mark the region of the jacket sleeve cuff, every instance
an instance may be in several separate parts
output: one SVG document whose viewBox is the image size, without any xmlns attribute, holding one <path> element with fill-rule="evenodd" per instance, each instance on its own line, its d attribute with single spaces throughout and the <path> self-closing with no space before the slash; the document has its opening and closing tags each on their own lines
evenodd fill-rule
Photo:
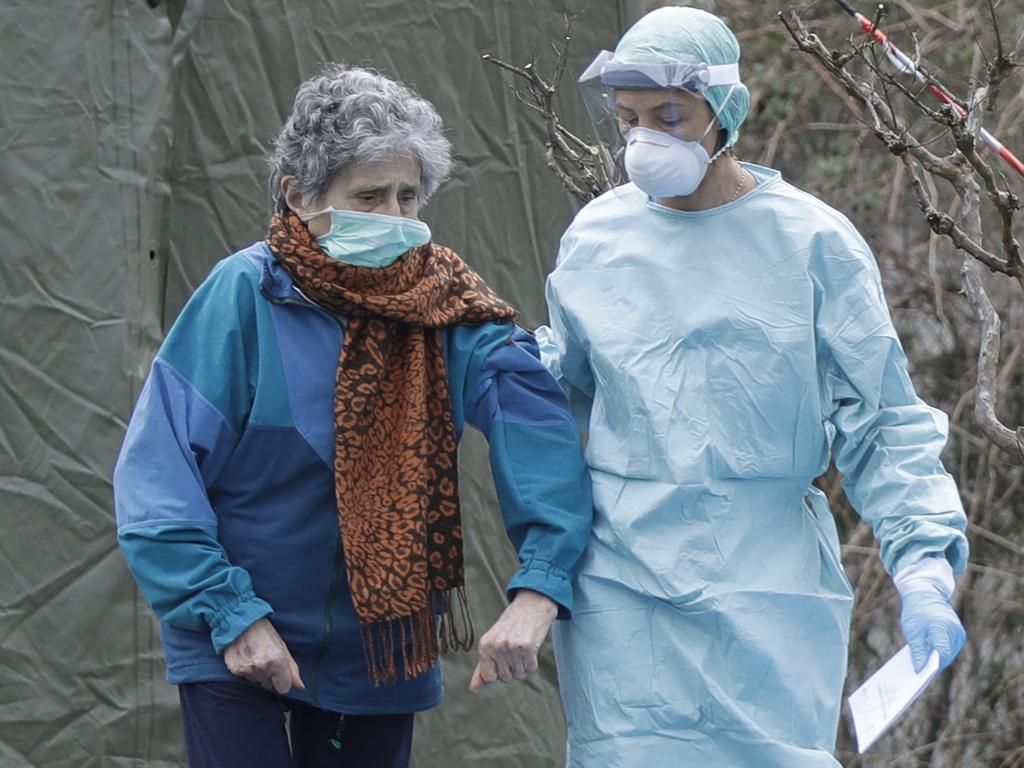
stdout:
<svg viewBox="0 0 1024 768">
<path fill-rule="evenodd" d="M 531 560 L 524 564 L 508 583 L 507 596 L 510 602 L 518 590 L 527 589 L 543 594 L 559 605 L 558 619 L 563 620 L 570 619 L 573 605 L 572 573 L 552 563 L 538 560 Z"/>
<path fill-rule="evenodd" d="M 250 626 L 258 620 L 267 616 L 272 615 L 273 611 L 270 605 L 253 594 L 249 593 L 237 597 L 218 612 L 211 623 L 211 638 L 216 652 L 220 654 Z"/>
</svg>

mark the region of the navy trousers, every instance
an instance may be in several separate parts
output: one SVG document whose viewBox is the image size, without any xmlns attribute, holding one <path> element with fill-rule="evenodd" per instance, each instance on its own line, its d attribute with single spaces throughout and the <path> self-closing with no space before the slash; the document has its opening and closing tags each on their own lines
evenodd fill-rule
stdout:
<svg viewBox="0 0 1024 768">
<path fill-rule="evenodd" d="M 274 693 L 244 683 L 224 682 L 180 684 L 179 691 L 189 768 L 409 768 L 414 714 L 363 716 L 341 715 L 300 702 L 288 701 Z"/>
</svg>

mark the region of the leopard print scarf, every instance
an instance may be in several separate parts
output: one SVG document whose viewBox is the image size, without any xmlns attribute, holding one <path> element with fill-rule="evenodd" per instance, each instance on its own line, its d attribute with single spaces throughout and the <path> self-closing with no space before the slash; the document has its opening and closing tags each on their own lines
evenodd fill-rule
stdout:
<svg viewBox="0 0 1024 768">
<path fill-rule="evenodd" d="M 291 211 L 273 217 L 267 241 L 277 259 L 306 298 L 347 319 L 346 337 L 337 368 L 335 390 L 335 490 L 348 579 L 362 634 L 370 678 L 375 685 L 396 680 L 396 643 L 401 651 L 406 679 L 425 673 L 449 649 L 473 647 L 473 632 L 464 591 L 463 546 L 459 507 L 457 447 L 442 335 L 445 326 L 514 320 L 518 312 L 496 295 L 451 249 L 431 244 L 412 249 L 391 265 L 381 269 L 348 265 L 328 257 L 299 218 Z"/>
</svg>

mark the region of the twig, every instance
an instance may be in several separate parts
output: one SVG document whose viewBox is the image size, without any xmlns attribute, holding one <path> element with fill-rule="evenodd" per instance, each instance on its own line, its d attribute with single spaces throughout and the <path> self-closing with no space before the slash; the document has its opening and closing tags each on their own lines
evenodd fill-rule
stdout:
<svg viewBox="0 0 1024 768">
<path fill-rule="evenodd" d="M 1014 542 L 983 527 L 970 523 L 968 525 L 968 531 L 976 535 L 980 538 L 985 539 L 1020 557 L 1024 557 L 1024 548 Z"/>
<path fill-rule="evenodd" d="M 960 250 L 964 251 L 993 270 L 1016 277 L 1020 277 L 1020 270 L 1005 260 L 985 249 L 973 240 L 958 226 L 953 218 L 935 207 L 915 169 L 908 153 L 903 153 L 900 158 L 904 164 L 911 179 L 911 184 L 917 195 L 919 206 L 924 213 L 927 222 L 934 233 L 946 237 Z"/>
<path fill-rule="evenodd" d="M 961 272 L 965 289 L 981 328 L 981 341 L 979 353 L 977 389 L 975 400 L 975 420 L 979 427 L 988 438 L 1016 463 L 1024 465 L 1024 429 L 1011 430 L 1001 423 L 995 412 L 997 394 L 995 381 L 997 373 L 999 350 L 1000 320 L 983 288 L 980 275 L 976 265 L 966 259 Z"/>
<path fill-rule="evenodd" d="M 779 18 L 800 50 L 810 55 L 853 100 L 865 110 L 865 119 L 879 140 L 902 161 L 920 207 L 932 232 L 948 239 L 966 256 L 961 273 L 965 292 L 981 330 L 975 392 L 974 419 L 986 437 L 1016 464 L 1024 464 L 1024 429 L 1010 430 L 996 417 L 996 384 L 1000 337 L 1000 320 L 984 289 L 978 265 L 1014 278 L 1024 288 L 1024 266 L 1019 245 L 1013 235 L 1013 218 L 1021 202 L 1007 190 L 1001 190 L 989 165 L 977 154 L 975 133 L 978 129 L 978 114 L 965 107 L 968 117 L 966 121 L 950 106 L 933 109 L 893 76 L 881 70 L 877 48 L 871 45 L 869 54 L 863 44 L 845 52 L 829 50 L 815 34 L 808 31 L 794 10 L 787 17 L 780 13 Z M 890 88 L 898 89 L 919 112 L 951 131 L 957 152 L 950 156 L 940 158 L 917 141 L 897 115 Z M 938 209 L 916 170 L 918 165 L 929 174 L 946 179 L 962 201 L 962 224 Z M 979 186 L 974 174 L 981 178 L 989 201 L 1001 213 L 1003 257 L 984 248 L 979 202 Z M 855 58 L 865 62 L 878 87 L 855 77 L 846 65 Z M 996 87 L 1007 75 L 1000 42 L 996 64 L 989 66 L 990 77 L 1000 65 L 998 82 L 987 87 Z M 985 90 L 973 95 L 984 97 Z"/>
<path fill-rule="evenodd" d="M 506 83 L 521 103 L 541 116 L 546 131 L 545 152 L 546 163 L 564 187 L 577 198 L 586 202 L 608 190 L 619 181 L 616 165 L 606 147 L 598 141 L 591 143 L 574 134 L 563 125 L 553 105 L 558 88 L 567 69 L 573 24 L 578 16 L 568 13 L 563 14 L 565 25 L 561 45 L 552 45 L 557 58 L 551 77 L 546 79 L 538 73 L 536 56 L 521 67 L 501 60 L 491 54 L 483 54 L 482 59 L 496 66 L 524 84 L 522 90 Z"/>
</svg>

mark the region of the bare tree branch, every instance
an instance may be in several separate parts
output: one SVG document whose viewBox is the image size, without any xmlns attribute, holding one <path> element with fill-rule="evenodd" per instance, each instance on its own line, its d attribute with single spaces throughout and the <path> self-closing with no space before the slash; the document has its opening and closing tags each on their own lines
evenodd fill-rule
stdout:
<svg viewBox="0 0 1024 768">
<path fill-rule="evenodd" d="M 1005 53 L 1000 30 L 1000 26 L 993 0 L 988 0 L 988 4 L 996 43 L 996 57 L 987 64 L 987 109 L 991 110 L 995 108 L 1003 82 L 1021 65 L 1016 62 L 1016 56 L 1024 38 L 1024 30 L 1010 54 Z"/>
<path fill-rule="evenodd" d="M 591 143 L 569 131 L 562 123 L 554 106 L 554 100 L 568 64 L 568 56 L 572 39 L 572 26 L 578 16 L 566 12 L 564 16 L 564 30 L 560 44 L 553 45 L 556 59 L 551 77 L 546 79 L 538 73 L 536 56 L 520 67 L 501 60 L 490 54 L 483 54 L 482 59 L 513 75 L 516 80 L 524 84 L 523 91 L 510 86 L 522 103 L 542 116 L 546 132 L 545 151 L 546 163 L 564 187 L 577 198 L 585 202 L 595 198 L 619 182 L 616 165 L 606 147 L 598 141 Z"/>
<path fill-rule="evenodd" d="M 964 288 L 981 329 L 981 333 L 975 401 L 975 420 L 982 432 L 1015 463 L 1024 465 L 1024 429 L 1011 430 L 1001 423 L 995 413 L 996 401 L 996 378 L 998 369 L 1000 330 L 1001 322 L 984 289 L 981 275 L 976 262 L 966 259 L 961 271 Z"/>
<path fill-rule="evenodd" d="M 933 108 L 895 76 L 882 70 L 880 53 L 873 43 L 856 44 L 846 51 L 831 50 L 815 35 L 808 31 L 794 10 L 787 17 L 780 13 L 780 19 L 800 50 L 810 55 L 865 111 L 866 119 L 878 139 L 901 160 L 920 207 L 932 232 L 949 240 L 965 257 L 961 275 L 965 292 L 981 331 L 974 397 L 974 419 L 987 438 L 1015 463 L 1024 465 L 1024 429 L 1010 430 L 996 416 L 998 362 L 1000 343 L 1000 320 L 985 290 L 978 264 L 1013 278 L 1024 288 L 1024 268 L 1020 246 L 1013 233 L 1013 219 L 1022 204 L 1010 190 L 1001 188 L 992 169 L 977 151 L 977 132 L 980 127 L 980 111 L 964 107 L 968 119 L 950 105 Z M 897 90 L 918 113 L 947 129 L 956 150 L 946 157 L 939 157 L 914 138 L 906 124 L 900 118 L 892 97 Z M 933 195 L 927 190 L 917 168 L 949 182 L 962 202 L 960 222 L 938 209 Z M 984 248 L 978 178 L 986 191 L 987 200 L 1000 216 L 1002 256 Z M 979 103 L 1003 82 L 1016 65 L 1011 56 L 1005 56 L 1001 40 L 997 34 L 997 56 L 988 64 L 988 86 L 979 90 L 969 104 Z M 858 78 L 847 66 L 854 61 L 863 61 L 874 82 Z M 884 12 L 880 5 L 875 23 L 877 28 Z M 998 27 L 994 5 L 989 4 L 994 24 Z M 915 46 L 915 61 L 920 56 Z"/>
</svg>

